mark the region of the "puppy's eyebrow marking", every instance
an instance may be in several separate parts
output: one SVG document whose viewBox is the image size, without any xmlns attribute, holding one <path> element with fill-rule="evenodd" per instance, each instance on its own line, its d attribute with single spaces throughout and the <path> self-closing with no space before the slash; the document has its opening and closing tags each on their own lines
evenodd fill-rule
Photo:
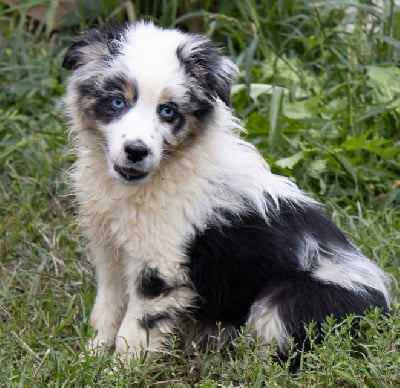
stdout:
<svg viewBox="0 0 400 388">
<path fill-rule="evenodd" d="M 170 101 L 174 99 L 174 95 L 171 89 L 171 88 L 168 87 L 163 89 L 160 95 L 160 102 L 164 103 Z"/>
<path fill-rule="evenodd" d="M 169 86 L 164 88 L 161 92 L 159 99 L 159 104 L 171 103 L 175 105 L 180 110 L 190 102 L 189 96 L 187 90 L 187 86 L 182 84 L 175 88 Z"/>
<path fill-rule="evenodd" d="M 123 94 L 127 101 L 135 101 L 137 98 L 137 84 L 135 80 L 130 78 L 123 74 L 117 73 L 117 74 L 110 76 L 105 79 L 103 83 L 102 88 L 105 92 L 119 92 Z"/>
</svg>

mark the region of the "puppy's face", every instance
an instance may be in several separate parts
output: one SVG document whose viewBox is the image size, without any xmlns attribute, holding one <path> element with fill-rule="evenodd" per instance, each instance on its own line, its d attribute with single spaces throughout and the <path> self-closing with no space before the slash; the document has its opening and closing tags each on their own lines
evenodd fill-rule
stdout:
<svg viewBox="0 0 400 388">
<path fill-rule="evenodd" d="M 208 40 L 202 36 L 185 34 L 176 30 L 163 30 L 151 24 L 138 23 L 134 25 L 126 25 L 111 29 L 107 28 L 94 29 L 87 32 L 68 49 L 63 66 L 74 71 L 70 79 L 67 100 L 68 110 L 79 117 L 81 130 L 91 130 L 102 144 L 111 175 L 125 183 L 135 184 L 143 181 L 159 168 L 164 156 L 172 153 L 192 139 L 202 135 L 213 112 L 217 99 L 229 105 L 231 84 L 236 74 L 236 67 L 229 59 L 220 56 L 218 49 Z"/>
</svg>

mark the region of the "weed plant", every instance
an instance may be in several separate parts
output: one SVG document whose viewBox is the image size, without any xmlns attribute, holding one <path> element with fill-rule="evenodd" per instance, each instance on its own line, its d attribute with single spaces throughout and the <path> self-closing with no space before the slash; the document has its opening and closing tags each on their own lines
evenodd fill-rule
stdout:
<svg viewBox="0 0 400 388">
<path fill-rule="evenodd" d="M 0 386 L 194 386 L 205 387 L 228 386 L 308 386 L 387 387 L 400 385 L 400 321 L 399 317 L 400 235 L 400 7 L 393 1 L 383 1 L 379 8 L 374 1 L 234 0 L 208 1 L 78 1 L 77 9 L 58 20 L 54 19 L 57 1 L 26 0 L 15 6 L 0 5 Z M 229 349 L 220 349 L 204 354 L 194 347 L 191 355 L 183 354 L 182 336 L 178 332 L 167 352 L 153 356 L 143 355 L 142 359 L 127 365 L 106 352 L 97 358 L 86 354 L 84 344 L 89 336 L 88 317 L 94 298 L 93 274 L 85 253 L 85 244 L 76 227 L 76 210 L 68 193 L 66 173 L 75 158 L 69 152 L 61 101 L 67 75 L 60 66 L 70 38 L 92 24 L 137 19 L 151 19 L 164 26 L 177 26 L 186 30 L 203 32 L 220 44 L 240 68 L 241 73 L 233 92 L 233 104 L 247 129 L 247 136 L 261 151 L 274 172 L 286 174 L 324 203 L 333 219 L 362 250 L 388 272 L 393 281 L 393 315 L 383 320 L 375 309 L 361 318 L 359 331 L 350 331 L 353 316 L 341 323 L 327 318 L 322 344 L 316 343 L 312 325 L 308 329 L 313 351 L 302 354 L 300 368 L 295 374 L 276 360 L 273 346 L 263 346 L 243 332 Z M 28 13 L 31 7 L 45 4 L 47 11 L 41 23 L 30 19 Z"/>
</svg>

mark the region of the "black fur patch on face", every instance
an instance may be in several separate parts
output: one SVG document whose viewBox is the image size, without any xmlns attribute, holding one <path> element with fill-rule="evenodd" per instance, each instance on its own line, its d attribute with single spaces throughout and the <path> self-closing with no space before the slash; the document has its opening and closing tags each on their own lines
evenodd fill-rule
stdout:
<svg viewBox="0 0 400 388">
<path fill-rule="evenodd" d="M 137 290 L 140 295 L 147 298 L 155 298 L 159 296 L 167 294 L 176 287 L 169 284 L 162 278 L 160 273 L 157 268 L 153 268 L 145 267 L 140 273 L 138 277 L 137 284 Z"/>
<path fill-rule="evenodd" d="M 89 79 L 83 83 L 78 88 L 79 93 L 83 100 L 83 108 L 86 114 L 93 119 L 106 124 L 118 119 L 131 108 L 137 102 L 137 91 L 136 82 L 122 73 L 118 73 L 101 80 L 95 78 Z M 113 103 L 114 99 L 119 99 L 124 102 L 122 107 L 116 108 Z"/>
<path fill-rule="evenodd" d="M 205 99 L 205 98 L 198 95 L 198 90 L 196 93 L 196 87 L 192 86 L 189 86 L 187 94 L 188 102 L 181 108 L 186 114 L 191 115 L 200 121 L 204 121 L 209 115 L 212 111 L 213 107 L 213 103 L 209 99 Z"/>
<path fill-rule="evenodd" d="M 142 318 L 139 320 L 139 324 L 142 328 L 147 329 L 152 329 L 156 327 L 157 323 L 163 320 L 170 319 L 172 319 L 172 315 L 168 312 L 161 312 L 163 313 L 149 314 L 144 314 Z"/>
<path fill-rule="evenodd" d="M 177 134 L 185 125 L 185 117 L 179 106 L 175 103 L 171 101 L 160 104 L 157 109 L 161 121 L 165 122 L 171 125 L 173 134 Z M 163 117 L 163 113 L 162 113 L 164 109 L 168 109 L 172 115 L 168 118 Z"/>
<path fill-rule="evenodd" d="M 186 43 L 178 47 L 177 52 L 177 56 L 189 76 L 198 83 L 194 89 L 201 89 L 202 93 L 211 101 L 217 97 L 221 99 L 226 105 L 230 105 L 231 86 L 237 72 L 236 68 L 230 60 L 220 55 L 220 49 L 210 41 L 204 37 L 199 35 L 195 35 Z"/>
<path fill-rule="evenodd" d="M 127 24 L 114 24 L 111 26 L 103 26 L 92 28 L 86 32 L 69 47 L 62 63 L 62 67 L 69 70 L 74 70 L 92 60 L 98 59 L 107 61 L 119 53 L 120 43 L 123 41 L 125 32 L 127 28 Z"/>
<path fill-rule="evenodd" d="M 172 133 L 175 135 L 182 130 L 185 125 L 186 121 L 184 116 L 180 114 L 173 126 L 173 128 Z"/>
<path fill-rule="evenodd" d="M 103 84 L 103 89 L 107 91 L 113 92 L 116 91 L 122 93 L 126 93 L 128 92 L 128 88 L 131 87 L 132 91 L 136 92 L 136 83 L 129 78 L 123 73 L 118 73 L 114 75 L 104 79 Z M 133 95 L 132 94 L 131 98 L 135 98 L 137 96 Z"/>
</svg>

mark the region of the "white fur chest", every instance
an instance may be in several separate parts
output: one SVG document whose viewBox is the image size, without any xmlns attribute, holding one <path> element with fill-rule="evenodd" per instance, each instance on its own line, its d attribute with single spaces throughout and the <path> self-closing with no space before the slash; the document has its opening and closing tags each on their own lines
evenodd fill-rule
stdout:
<svg viewBox="0 0 400 388">
<path fill-rule="evenodd" d="M 125 259 L 135 263 L 139 266 L 157 264 L 164 262 L 179 265 L 185 260 L 184 245 L 199 227 L 204 224 L 213 211 L 214 204 L 212 187 L 207 179 L 189 163 L 184 161 L 180 164 L 174 163 L 174 170 L 166 168 L 153 176 L 150 181 L 137 186 L 126 185 L 116 182 L 114 178 L 106 176 L 101 171 L 104 167 L 97 163 L 98 173 L 93 169 L 93 162 L 82 156 L 78 162 L 74 177 L 78 199 L 80 203 L 82 223 L 86 230 L 99 232 L 124 254 Z"/>
<path fill-rule="evenodd" d="M 180 205 L 181 198 L 175 198 L 163 196 L 150 199 L 141 199 L 139 194 L 139 198 L 135 196 L 123 199 L 111 205 L 110 212 L 108 216 L 110 231 L 116 244 L 122 247 L 125 253 L 132 260 L 149 263 L 154 262 L 158 262 L 163 259 L 172 262 L 182 262 L 182 257 L 181 248 L 186 236 L 191 232 L 192 227 L 185 218 L 184 213 L 184 206 Z"/>
</svg>

